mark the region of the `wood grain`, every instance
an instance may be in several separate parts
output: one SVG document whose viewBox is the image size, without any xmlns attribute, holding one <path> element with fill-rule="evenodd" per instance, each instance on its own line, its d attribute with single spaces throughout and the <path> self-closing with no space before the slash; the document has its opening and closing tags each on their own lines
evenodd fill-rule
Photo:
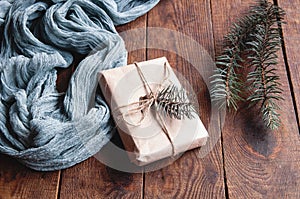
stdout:
<svg viewBox="0 0 300 199">
<path fill-rule="evenodd" d="M 134 174 L 121 172 L 110 168 L 100 162 L 95 158 L 93 157 L 71 168 L 62 171 L 62 176 L 60 192 L 60 199 L 77 198 L 103 198 L 107 199 L 124 198 L 142 198 L 143 178 L 143 174 L 141 173 Z M 137 61 L 142 61 L 146 59 L 145 43 L 146 39 L 145 26 L 146 28 L 146 16 L 144 16 L 131 23 L 117 28 L 118 32 L 125 32 L 137 28 L 141 28 L 145 31 L 137 35 L 136 39 L 138 39 L 143 48 L 129 52 L 128 61 L 130 63 Z M 135 48 L 129 45 L 134 45 L 124 34 L 123 35 L 128 49 L 133 49 Z M 118 137 L 116 143 L 120 142 Z"/>
<path fill-rule="evenodd" d="M 300 39 L 300 13 L 298 9 L 300 4 L 300 0 L 286 1 L 282 0 L 278 0 L 279 6 L 283 8 L 286 12 L 286 20 L 287 24 L 283 26 L 283 36 L 284 40 L 286 57 L 291 79 L 293 92 L 292 94 L 294 95 L 297 109 L 298 117 L 298 124 L 299 126 L 300 110 L 300 57 L 299 53 Z"/>
<path fill-rule="evenodd" d="M 184 38 L 176 37 L 176 32 L 182 32 L 191 39 L 196 41 L 206 49 L 207 56 L 214 56 L 212 30 L 211 26 L 210 5 L 210 1 L 201 1 L 201 2 L 185 0 L 177 1 L 161 1 L 148 15 L 148 27 L 160 27 L 176 31 L 175 33 L 167 30 L 162 30 L 158 33 L 149 29 L 147 35 L 147 46 L 153 48 L 162 46 L 166 49 L 147 49 L 147 58 L 150 59 L 163 56 L 166 56 L 174 70 L 183 75 L 192 85 L 194 90 L 198 95 L 198 99 L 200 102 L 200 116 L 205 125 L 208 126 L 210 104 L 207 89 L 200 75 L 195 67 L 188 62 L 192 60 L 185 60 L 181 55 L 175 52 L 183 51 L 188 54 L 194 52 Z M 221 144 L 219 140 L 213 150 L 208 155 L 203 158 L 199 158 L 198 154 L 198 150 L 189 151 L 169 166 L 156 171 L 145 174 L 145 198 L 225 198 Z M 199 63 L 200 67 L 205 67 L 205 59 L 203 63 Z M 215 135 L 210 135 L 211 139 Z M 201 56 L 200 54 L 195 56 Z"/>
<path fill-rule="evenodd" d="M 293 105 L 286 69 L 284 65 L 282 53 L 278 53 L 281 61 L 278 67 L 278 74 L 280 75 L 282 86 L 284 91 L 283 96 L 286 99 L 280 103 L 281 111 L 282 127 L 277 131 L 272 132 L 264 128 L 259 115 L 256 109 L 247 109 L 242 107 L 238 113 L 228 113 L 225 125 L 223 129 L 223 142 L 225 167 L 229 198 L 300 198 L 300 192 L 299 186 L 300 180 L 300 172 L 299 168 L 300 164 L 300 144 L 298 128 Z M 214 33 L 217 47 L 227 31 L 229 26 L 240 14 L 244 12 L 253 1 L 245 1 L 233 0 L 231 1 L 212 1 L 212 9 Z M 217 54 L 221 52 L 218 49 Z"/>
<path fill-rule="evenodd" d="M 58 185 L 60 173 L 59 171 L 53 172 L 37 172 L 25 167 L 15 160 L 4 155 L 0 155 L 0 199 L 21 198 L 38 198 L 53 199 L 57 198 Z"/>
<path fill-rule="evenodd" d="M 95 158 L 91 158 L 74 167 L 62 172 L 62 181 L 60 194 L 60 198 L 100 198 L 98 199 L 107 198 L 111 199 L 118 198 L 140 198 L 142 194 L 141 195 L 142 183 L 142 174 L 133 174 L 120 172 L 110 168 L 106 166 L 101 163 Z"/>
<path fill-rule="evenodd" d="M 200 149 L 187 152 L 172 164 L 161 169 L 144 174 L 134 174 L 117 171 L 106 166 L 93 157 L 66 170 L 54 172 L 36 172 L 25 167 L 16 161 L 4 155 L 0 155 L 0 199 L 13 198 L 137 198 L 241 198 L 300 198 L 300 153 L 299 122 L 297 125 L 296 111 L 300 114 L 300 73 L 299 69 L 300 15 L 299 8 L 300 0 L 275 0 L 287 13 L 287 25 L 283 25 L 284 49 L 279 54 L 279 62 L 278 71 L 283 87 L 285 100 L 280 103 L 281 111 L 282 126 L 278 131 L 272 132 L 265 129 L 255 109 L 246 109 L 246 104 L 241 104 L 241 109 L 236 113 L 227 113 L 225 126 L 222 130 L 222 140 L 216 135 L 212 134 L 209 144 L 213 144 L 213 140 L 219 140 L 212 151 L 203 158 L 199 158 Z M 141 61 L 158 57 L 166 56 L 174 69 L 190 82 L 200 102 L 200 117 L 206 126 L 211 122 L 209 115 L 211 109 L 209 99 L 208 90 L 197 68 L 191 64 L 190 60 L 176 52 L 182 51 L 192 54 L 191 47 L 186 44 L 184 38 L 175 38 L 175 32 L 167 32 L 168 29 L 183 33 L 197 42 L 207 51 L 200 55 L 202 59 L 206 53 L 213 57 L 221 53 L 223 37 L 227 32 L 231 23 L 247 10 L 253 0 L 218 0 L 162 0 L 149 14 L 142 17 L 133 22 L 117 28 L 124 40 L 129 52 L 128 62 Z M 66 90 L 70 77 L 80 58 L 79 56 L 73 66 L 66 70 L 60 70 L 57 81 L 58 89 L 62 92 Z M 152 27 L 167 28 L 160 33 L 151 30 Z M 204 68 L 207 60 L 203 59 L 199 65 Z M 119 137 L 114 137 L 115 142 L 121 146 Z M 165 50 L 159 49 L 154 46 L 164 46 Z"/>
</svg>

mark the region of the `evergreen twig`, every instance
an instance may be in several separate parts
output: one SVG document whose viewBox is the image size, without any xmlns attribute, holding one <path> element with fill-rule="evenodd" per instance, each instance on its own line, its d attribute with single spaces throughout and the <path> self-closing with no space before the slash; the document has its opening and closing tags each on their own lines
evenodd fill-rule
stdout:
<svg viewBox="0 0 300 199">
<path fill-rule="evenodd" d="M 219 107 L 225 107 L 238 109 L 238 102 L 244 100 L 242 96 L 243 83 L 237 69 L 249 66 L 253 71 L 248 74 L 247 81 L 250 85 L 251 94 L 247 99 L 251 105 L 261 104 L 260 108 L 263 120 L 268 128 L 275 129 L 280 125 L 280 121 L 278 111 L 279 107 L 275 102 L 281 99 L 280 95 L 282 91 L 280 88 L 279 77 L 276 73 L 277 57 L 276 53 L 280 48 L 281 40 L 278 25 L 282 23 L 285 13 L 281 8 L 270 3 L 266 0 L 258 0 L 256 5 L 251 7 L 247 15 L 241 18 L 238 22 L 233 24 L 228 35 L 225 38 L 225 47 L 223 53 L 215 59 L 218 67 L 212 77 L 213 79 L 211 82 L 213 86 L 211 90 L 211 96 L 213 101 L 222 102 Z"/>
<path fill-rule="evenodd" d="M 177 86 L 173 85 L 169 85 L 169 86 L 160 91 L 158 94 L 156 102 L 156 110 L 172 118 L 178 119 L 180 120 L 186 117 L 189 119 L 193 119 L 193 112 L 196 112 L 194 105 L 189 101 L 188 96 L 183 88 L 179 89 Z"/>
<path fill-rule="evenodd" d="M 278 63 L 277 51 L 280 49 L 281 44 L 281 40 L 278 23 L 282 23 L 285 14 L 282 9 L 266 1 L 262 1 L 260 6 L 263 8 L 260 13 L 261 23 L 256 25 L 254 32 L 250 34 L 251 41 L 247 43 L 250 52 L 248 56 L 249 66 L 253 68 L 254 71 L 249 73 L 247 79 L 249 83 L 252 94 L 248 97 L 248 101 L 250 101 L 250 105 L 261 103 L 261 111 L 263 119 L 267 127 L 273 130 L 278 128 L 280 125 L 280 121 L 278 111 L 279 107 L 275 102 L 282 99 L 280 95 L 282 92 L 281 85 L 279 82 L 279 77 L 276 73 L 276 69 L 275 67 Z"/>
<path fill-rule="evenodd" d="M 216 65 L 219 67 L 215 70 L 215 74 L 212 76 L 213 80 L 211 82 L 213 85 L 211 92 L 212 100 L 217 102 L 222 107 L 234 108 L 236 111 L 238 108 L 238 102 L 245 100 L 241 95 L 241 89 L 243 88 L 243 84 L 237 71 L 238 69 L 243 67 L 243 63 L 246 61 L 242 59 L 242 54 L 246 48 L 245 43 L 247 42 L 248 36 L 251 32 L 255 26 L 258 21 L 257 14 L 256 15 L 257 8 L 253 7 L 249 14 L 245 16 L 231 26 L 230 31 L 224 38 L 225 42 L 224 49 L 222 54 L 216 58 Z"/>
</svg>

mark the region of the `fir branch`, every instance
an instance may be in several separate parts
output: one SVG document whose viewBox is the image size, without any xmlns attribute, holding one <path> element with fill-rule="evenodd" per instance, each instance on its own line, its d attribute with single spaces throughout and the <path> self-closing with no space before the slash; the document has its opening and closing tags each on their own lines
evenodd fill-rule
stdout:
<svg viewBox="0 0 300 199">
<path fill-rule="evenodd" d="M 250 89 L 253 90 L 252 94 L 248 97 L 248 101 L 251 101 L 250 105 L 261 104 L 261 111 L 263 119 L 267 127 L 273 130 L 278 128 L 280 125 L 280 121 L 278 111 L 279 107 L 275 102 L 282 99 L 280 95 L 282 92 L 281 85 L 279 82 L 279 77 L 276 73 L 276 68 L 274 67 L 278 64 L 277 57 L 277 53 L 281 45 L 281 40 L 278 23 L 282 23 L 282 19 L 284 18 L 284 11 L 280 8 L 266 1 L 262 1 L 261 6 L 263 8 L 260 12 L 261 23 L 257 24 L 252 34 L 250 34 L 251 42 L 247 42 L 248 47 L 250 52 L 247 58 L 249 61 L 249 66 L 254 68 L 254 71 L 248 74 L 247 80 L 250 86 Z"/>
<path fill-rule="evenodd" d="M 180 120 L 186 117 L 190 119 L 194 118 L 193 114 L 191 113 L 196 112 L 194 105 L 189 101 L 188 96 L 186 92 L 183 88 L 179 89 L 177 86 L 173 85 L 169 85 L 169 86 L 160 91 L 156 99 L 156 110 L 172 118 L 178 119 Z"/>
<path fill-rule="evenodd" d="M 259 7 L 253 7 L 247 15 L 242 18 L 236 23 L 231 26 L 230 31 L 225 37 L 225 44 L 224 49 L 222 54 L 216 58 L 216 65 L 219 67 L 215 70 L 215 74 L 212 76 L 213 80 L 211 81 L 212 85 L 211 93 L 212 101 L 216 101 L 222 107 L 234 108 L 236 111 L 238 108 L 238 102 L 244 100 L 241 94 L 241 89 L 243 88 L 243 84 L 237 72 L 237 68 L 242 68 L 245 61 L 240 57 L 242 57 L 242 53 L 245 49 L 245 44 L 248 40 L 248 36 L 259 21 L 258 20 L 257 14 Z"/>
<path fill-rule="evenodd" d="M 212 83 L 211 96 L 213 101 L 222 102 L 219 107 L 224 107 L 233 108 L 237 111 L 239 101 L 244 100 L 242 94 L 243 84 L 238 73 L 237 69 L 249 66 L 253 71 L 248 74 L 247 81 L 250 86 L 251 95 L 247 99 L 251 105 L 261 104 L 260 110 L 262 114 L 262 118 L 268 128 L 275 129 L 279 127 L 280 121 L 278 112 L 279 106 L 275 103 L 283 98 L 281 96 L 282 91 L 280 87 L 279 77 L 276 73 L 275 67 L 278 63 L 277 58 L 277 53 L 280 48 L 281 41 L 279 28 L 283 21 L 285 13 L 281 8 L 270 3 L 266 0 L 258 0 L 256 5 L 252 6 L 247 14 L 236 23 L 233 24 L 228 35 L 225 38 L 225 48 L 222 55 L 216 58 L 217 68 L 213 77 Z M 245 57 L 244 61 L 241 57 Z"/>
</svg>

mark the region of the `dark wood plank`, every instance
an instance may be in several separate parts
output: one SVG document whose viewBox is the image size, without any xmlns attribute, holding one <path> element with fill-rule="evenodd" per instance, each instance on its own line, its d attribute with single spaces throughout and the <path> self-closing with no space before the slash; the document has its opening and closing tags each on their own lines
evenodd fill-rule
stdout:
<svg viewBox="0 0 300 199">
<path fill-rule="evenodd" d="M 225 198 L 223 168 L 221 144 L 219 140 L 213 150 L 203 158 L 199 158 L 199 149 L 193 150 L 186 153 L 172 164 L 159 170 L 145 174 L 145 198 Z M 208 52 L 208 56 L 214 56 L 214 49 L 210 11 L 210 1 L 206 0 L 201 1 L 179 0 L 161 1 L 148 15 L 148 27 L 160 27 L 169 29 L 183 33 L 203 46 Z M 184 60 L 182 55 L 170 51 L 181 51 L 185 54 L 193 53 L 190 48 L 194 48 L 184 41 L 187 38 L 175 38 L 176 33 L 163 30 L 159 33 L 148 28 L 147 44 L 148 48 L 155 48 L 155 46 L 164 46 L 166 50 L 152 49 L 147 49 L 148 59 L 164 56 L 166 56 L 174 70 L 178 71 L 181 74 L 191 83 L 194 91 L 198 93 L 198 99 L 200 102 L 200 117 L 207 127 L 209 120 L 210 103 L 206 86 L 196 68 L 188 60 Z M 199 62 L 200 67 L 205 67 L 206 60 L 204 59 Z M 215 135 L 210 135 L 212 141 Z M 201 54 L 195 56 L 201 57 Z"/>
<path fill-rule="evenodd" d="M 288 81 L 286 69 L 284 65 L 282 53 L 280 56 L 280 63 L 278 67 L 278 74 L 280 75 L 282 86 L 284 90 L 283 96 L 285 100 L 279 103 L 282 109 L 280 112 L 282 121 L 282 125 L 278 131 L 272 132 L 265 129 L 255 109 L 242 109 L 237 113 L 228 113 L 223 131 L 224 163 L 228 189 L 229 198 L 300 198 L 300 192 L 299 186 L 300 182 L 300 172 L 299 168 L 300 164 L 300 144 L 298 128 Z M 253 1 L 250 0 L 246 1 L 233 0 L 231 1 L 212 1 L 212 9 L 214 33 L 217 49 L 217 54 L 220 53 L 220 48 L 223 36 L 226 34 L 231 23 L 236 20 L 239 15 L 244 12 Z"/>
<path fill-rule="evenodd" d="M 285 46 L 287 62 L 288 62 L 289 69 L 292 82 L 293 90 L 296 103 L 296 106 L 298 114 L 298 121 L 300 117 L 300 57 L 299 53 L 300 39 L 300 13 L 298 9 L 300 5 L 300 0 L 286 1 L 282 0 L 278 0 L 279 6 L 283 8 L 286 12 L 286 20 L 287 24 L 283 26 L 283 34 Z"/>
<path fill-rule="evenodd" d="M 134 174 L 121 172 L 110 168 L 100 162 L 95 158 L 93 157 L 71 168 L 62 171 L 62 178 L 60 192 L 60 199 L 69 198 L 138 198 L 142 198 L 143 174 L 141 173 Z M 143 16 L 135 21 L 117 28 L 118 32 L 125 32 L 132 29 L 139 28 L 143 28 L 144 33 L 137 35 L 143 49 L 133 51 L 129 52 L 128 61 L 130 63 L 137 61 L 142 61 L 146 59 L 145 43 L 146 39 L 145 29 L 146 23 L 146 16 Z M 123 34 L 128 49 L 134 49 L 134 44 L 126 38 L 126 34 Z"/>
<path fill-rule="evenodd" d="M 142 174 L 133 174 L 121 172 L 110 168 L 106 166 L 99 162 L 96 158 L 92 157 L 78 165 L 68 169 L 62 172 L 62 181 L 60 194 L 60 198 L 102 198 L 141 198 L 142 194 Z"/>
<path fill-rule="evenodd" d="M 51 172 L 40 172 L 34 171 L 25 167 L 15 160 L 4 155 L 0 155 L 0 199 L 15 198 L 35 198 L 56 199 L 57 197 L 58 188 L 60 173 L 59 171 Z"/>
</svg>

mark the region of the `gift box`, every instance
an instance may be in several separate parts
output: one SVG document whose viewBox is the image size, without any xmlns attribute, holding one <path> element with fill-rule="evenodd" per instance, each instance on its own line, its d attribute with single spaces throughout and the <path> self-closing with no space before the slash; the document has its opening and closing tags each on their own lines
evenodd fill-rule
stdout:
<svg viewBox="0 0 300 199">
<path fill-rule="evenodd" d="M 128 153 L 130 160 L 136 164 L 142 166 L 167 157 L 171 157 L 191 149 L 205 145 L 208 137 L 208 134 L 198 115 L 194 112 L 190 113 L 192 117 L 184 117 L 179 119 L 163 113 L 157 109 L 157 93 L 167 88 L 171 85 L 181 88 L 181 84 L 169 64 L 166 57 L 133 64 L 118 68 L 102 71 L 99 76 L 99 81 L 101 89 L 106 100 L 111 109 L 112 113 L 125 149 Z"/>
</svg>

